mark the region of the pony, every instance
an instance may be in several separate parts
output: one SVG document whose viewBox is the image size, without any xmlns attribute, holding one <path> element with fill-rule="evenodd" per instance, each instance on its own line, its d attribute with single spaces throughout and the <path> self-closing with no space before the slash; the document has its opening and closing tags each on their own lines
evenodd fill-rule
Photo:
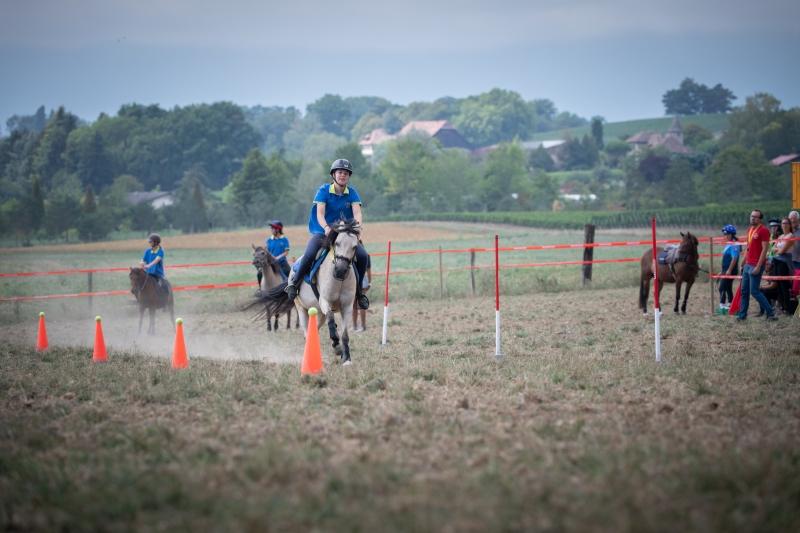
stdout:
<svg viewBox="0 0 800 533">
<path fill-rule="evenodd" d="M 676 250 L 667 250 L 667 264 L 657 263 L 659 295 L 664 282 L 676 283 L 676 298 L 674 308 L 674 313 L 678 314 L 682 284 L 686 283 L 686 289 L 680 311 L 685 315 L 689 294 L 692 286 L 700 269 L 698 262 L 698 239 L 689 232 L 685 234 L 681 232 L 682 239 Z M 639 307 L 646 315 L 650 284 L 650 280 L 654 275 L 654 262 L 652 249 L 648 249 L 641 258 L 641 269 L 639 299 Z M 659 256 L 666 249 L 656 248 Z"/>
<path fill-rule="evenodd" d="M 155 313 L 156 309 L 160 309 L 169 310 L 174 329 L 175 320 L 174 315 L 174 300 L 172 288 L 166 278 L 163 283 L 166 288 L 166 292 L 158 287 L 156 280 L 143 269 L 139 267 L 130 267 L 129 278 L 131 286 L 131 291 L 137 299 L 139 307 L 139 323 L 138 332 L 141 333 L 143 318 L 145 309 L 149 310 L 149 321 L 148 334 L 155 335 Z"/>
<path fill-rule="evenodd" d="M 274 258 L 267 250 L 264 246 L 256 246 L 251 243 L 253 254 L 252 264 L 263 273 L 259 289 L 261 294 L 265 293 L 269 290 L 279 285 L 284 281 L 280 271 L 280 266 Z M 286 329 L 291 329 L 292 308 L 286 311 L 287 320 Z M 273 326 L 271 322 L 272 316 L 267 316 L 267 327 L 268 331 L 273 331 Z M 279 314 L 274 314 L 274 330 L 278 331 Z M 295 322 L 295 328 L 299 328 L 299 318 Z"/>
<path fill-rule="evenodd" d="M 351 365 L 348 328 L 352 323 L 353 303 L 355 298 L 357 281 L 353 263 L 361 229 L 359 224 L 353 220 L 346 221 L 340 220 L 330 226 L 332 230 L 327 239 L 325 245 L 330 251 L 319 267 L 317 274 L 317 291 L 306 283 L 301 284 L 300 291 L 294 301 L 305 337 L 307 333 L 308 318 L 307 310 L 315 306 L 319 312 L 318 328 L 321 328 L 323 321 L 327 323 L 330 338 L 335 352 L 341 359 L 343 365 Z M 262 299 L 270 315 L 292 305 L 284 291 L 288 283 L 284 282 L 262 294 Z M 340 314 L 342 330 L 341 338 L 338 334 L 337 326 L 334 315 L 336 311 Z"/>
</svg>

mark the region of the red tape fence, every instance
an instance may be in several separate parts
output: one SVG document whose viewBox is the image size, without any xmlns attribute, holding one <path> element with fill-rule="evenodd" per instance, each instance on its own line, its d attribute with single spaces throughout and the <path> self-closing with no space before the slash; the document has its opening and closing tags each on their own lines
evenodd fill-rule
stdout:
<svg viewBox="0 0 800 533">
<path fill-rule="evenodd" d="M 395 251 L 390 253 L 395 256 L 402 255 L 432 254 L 495 253 L 501 252 L 530 251 L 636 246 L 651 246 L 654 241 L 624 241 L 496 247 L 486 247 L 455 249 L 426 249 Z M 638 262 L 640 257 L 625 258 L 539 262 L 502 264 L 498 269 L 509 269 Z M 73 298 L 109 296 L 118 296 L 130 294 L 130 290 L 103 291 L 45 295 L 0 297 L 0 302 L 13 302 Z M 121 272 L 129 271 L 129 267 L 105 267 L 107 268 L 75 269 L 29 272 L 0 273 L 0 278 L 28 277 Z M 419 269 L 402 269 L 390 271 L 392 275 L 406 275 L 438 271 L 443 272 L 495 269 L 495 265 L 470 265 L 462 267 Z M 223 289 L 257 286 L 255 282 L 235 282 L 233 283 L 189 285 L 173 287 L 175 292 Z M 170 265 L 169 269 L 181 269 L 251 265 L 251 261 L 240 260 L 187 264 Z M 789 280 L 800 279 L 800 276 L 763 276 L 764 280 Z M 710 274 L 711 279 L 741 279 L 741 276 L 727 276 Z M 715 244 L 730 244 L 722 236 L 709 239 Z M 680 243 L 679 239 L 655 241 L 659 245 Z M 376 257 L 387 256 L 388 252 L 375 252 L 370 255 Z M 387 275 L 382 272 L 375 272 L 372 277 L 381 277 Z M 712 254 L 700 254 L 700 257 L 709 258 Z M 719 258 L 722 254 L 713 254 Z"/>
</svg>

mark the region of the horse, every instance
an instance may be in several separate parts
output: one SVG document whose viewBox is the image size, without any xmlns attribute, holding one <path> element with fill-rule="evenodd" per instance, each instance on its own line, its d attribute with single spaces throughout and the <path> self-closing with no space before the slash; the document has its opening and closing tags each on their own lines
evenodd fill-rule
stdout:
<svg viewBox="0 0 800 533">
<path fill-rule="evenodd" d="M 262 294 L 284 282 L 281 274 L 280 265 L 264 246 L 256 246 L 251 243 L 253 254 L 252 264 L 263 273 L 259 289 Z M 287 322 L 286 329 L 291 329 L 292 308 L 286 310 Z M 274 314 L 274 330 L 278 331 L 279 314 Z M 267 316 L 267 330 L 272 332 L 273 328 L 271 321 L 272 316 Z M 299 319 L 295 321 L 295 327 L 299 328 Z"/>
<path fill-rule="evenodd" d="M 129 277 L 131 285 L 131 291 L 137 299 L 139 306 L 139 323 L 138 332 L 141 333 L 143 318 L 145 309 L 149 309 L 149 321 L 148 334 L 155 335 L 155 313 L 156 309 L 162 309 L 169 310 L 174 329 L 175 320 L 174 315 L 174 303 L 173 292 L 170 284 L 165 278 L 163 282 L 166 288 L 166 292 L 159 288 L 155 279 L 146 272 L 143 268 L 137 267 L 130 267 Z"/>
<path fill-rule="evenodd" d="M 335 352 L 341 359 L 343 365 L 351 365 L 348 328 L 352 323 L 353 303 L 355 299 L 357 280 L 353 264 L 356 248 L 359 242 L 360 226 L 355 220 L 345 221 L 340 220 L 330 226 L 332 230 L 324 245 L 331 250 L 318 269 L 317 276 L 318 297 L 307 283 L 302 284 L 294 305 L 298 312 L 304 336 L 307 334 L 307 310 L 315 306 L 319 312 L 318 329 L 323 322 L 327 322 L 330 338 Z M 280 310 L 291 304 L 285 291 L 287 283 L 284 282 L 261 295 L 269 314 Z M 340 339 L 334 315 L 338 311 L 342 320 L 342 333 Z"/>
<path fill-rule="evenodd" d="M 679 312 L 680 297 L 682 284 L 686 282 L 686 289 L 680 311 L 685 314 L 690 291 L 700 268 L 698 262 L 698 239 L 689 232 L 685 234 L 681 232 L 682 239 L 673 255 L 668 255 L 668 264 L 658 264 L 658 289 L 660 294 L 664 282 L 676 283 L 676 298 L 674 308 L 674 314 Z M 639 306 L 643 313 L 647 313 L 647 303 L 650 286 L 650 280 L 653 276 L 653 267 L 656 263 L 653 259 L 653 249 L 648 249 L 641 258 L 641 270 L 639 300 Z M 659 247 L 656 252 L 660 254 L 664 249 Z M 671 256 L 673 263 L 669 262 Z"/>
</svg>

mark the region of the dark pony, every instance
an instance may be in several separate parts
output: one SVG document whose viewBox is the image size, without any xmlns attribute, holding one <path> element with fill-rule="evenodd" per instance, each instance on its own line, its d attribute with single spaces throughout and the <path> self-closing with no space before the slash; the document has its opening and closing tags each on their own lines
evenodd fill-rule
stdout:
<svg viewBox="0 0 800 533">
<path fill-rule="evenodd" d="M 147 274 L 145 270 L 139 267 L 130 267 L 129 277 L 131 285 L 131 291 L 137 299 L 139 307 L 139 326 L 138 330 L 140 334 L 141 332 L 143 317 L 145 309 L 149 310 L 149 323 L 148 334 L 155 334 L 155 313 L 156 309 L 162 309 L 169 310 L 172 322 L 174 328 L 175 321 L 174 316 L 174 303 L 173 292 L 169 283 L 166 279 L 163 282 L 167 290 L 164 291 L 158 287 L 157 282 L 153 277 Z"/>
<path fill-rule="evenodd" d="M 700 269 L 698 261 L 698 239 L 689 232 L 681 233 L 682 239 L 676 250 L 668 253 L 667 264 L 658 264 L 658 289 L 660 294 L 664 282 L 676 284 L 676 298 L 674 308 L 675 313 L 679 312 L 680 297 L 682 284 L 686 282 L 686 287 L 683 302 L 680 308 L 681 312 L 685 314 L 690 290 Z M 652 249 L 648 249 L 641 259 L 641 270 L 639 300 L 639 306 L 643 313 L 647 312 L 647 302 L 649 295 L 650 281 L 654 274 L 653 270 L 654 264 Z M 657 254 L 661 255 L 663 248 L 657 248 Z"/>
<path fill-rule="evenodd" d="M 267 250 L 264 246 L 256 246 L 252 244 L 253 252 L 252 264 L 262 272 L 260 291 L 259 295 L 267 292 L 271 289 L 283 283 L 283 279 L 278 262 L 274 258 Z M 267 317 L 267 331 L 273 331 L 273 326 L 271 320 L 274 315 L 274 330 L 278 331 L 279 313 L 270 316 L 266 316 L 268 311 L 265 307 L 264 312 L 257 315 L 256 318 Z M 287 318 L 286 329 L 291 329 L 291 324 L 292 312 L 295 306 L 291 306 L 285 310 Z M 299 318 L 295 320 L 295 327 L 299 329 Z M 249 304 L 245 309 L 253 307 Z"/>
</svg>

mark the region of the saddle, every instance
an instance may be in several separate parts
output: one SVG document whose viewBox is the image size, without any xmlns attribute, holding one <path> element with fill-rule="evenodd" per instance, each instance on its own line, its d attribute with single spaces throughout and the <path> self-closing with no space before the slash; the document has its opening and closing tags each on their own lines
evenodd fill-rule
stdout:
<svg viewBox="0 0 800 533">
<path fill-rule="evenodd" d="M 307 275 L 301 280 L 299 280 L 298 287 L 304 282 L 308 284 L 312 289 L 317 299 L 319 299 L 319 293 L 317 285 L 317 276 L 320 266 L 326 258 L 330 251 L 330 248 L 321 248 L 316 257 Z M 295 277 L 300 264 L 300 260 L 297 260 L 291 267 L 292 272 Z M 353 273 L 357 278 L 357 273 L 354 261 L 351 267 L 353 269 Z"/>
<path fill-rule="evenodd" d="M 675 265 L 673 264 L 680 261 L 678 251 L 679 247 L 676 245 L 667 245 L 663 251 L 659 252 L 657 258 L 658 264 L 665 265 Z"/>
</svg>

